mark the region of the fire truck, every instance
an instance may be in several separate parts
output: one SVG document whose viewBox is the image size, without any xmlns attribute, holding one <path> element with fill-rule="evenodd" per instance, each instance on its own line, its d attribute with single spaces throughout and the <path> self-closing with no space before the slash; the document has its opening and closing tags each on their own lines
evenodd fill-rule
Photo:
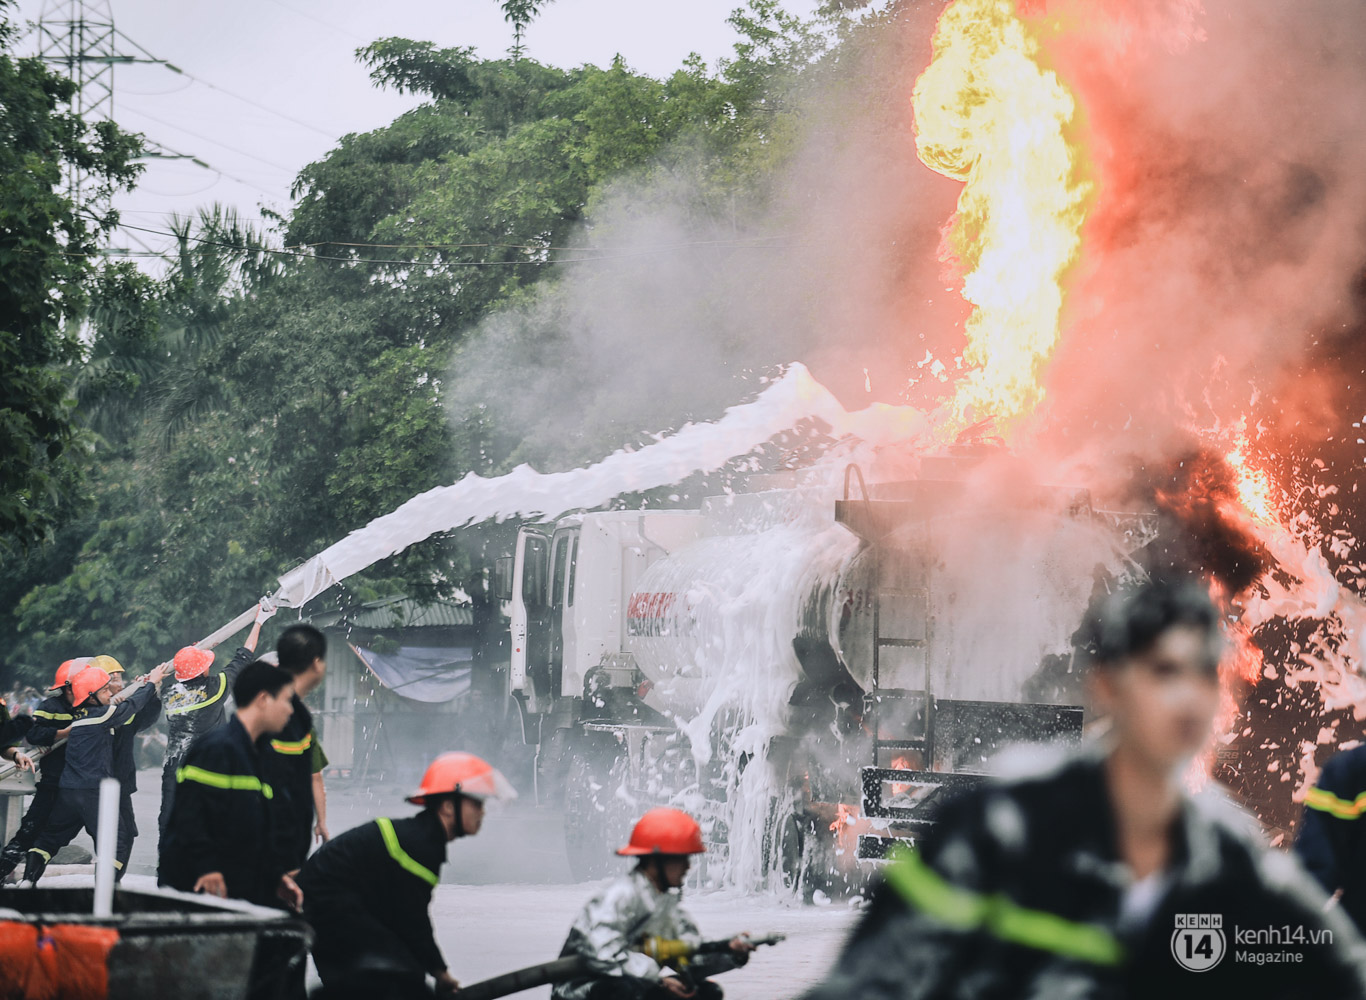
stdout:
<svg viewBox="0 0 1366 1000">
<path fill-rule="evenodd" d="M 926 828 L 939 798 L 984 779 L 998 750 L 1018 742 L 1078 740 L 1084 718 L 1071 661 L 1071 637 L 1097 584 L 1122 575 L 1130 553 L 1151 537 L 1143 516 L 1098 511 L 1086 491 L 982 479 L 977 461 L 924 459 L 915 479 L 867 484 L 856 465 L 846 468 L 842 489 L 798 484 L 708 498 L 697 509 L 588 512 L 520 528 L 514 552 L 495 567 L 496 590 L 510 605 L 510 689 L 527 743 L 536 745 L 537 800 L 562 806 L 570 864 L 578 877 L 597 877 L 641 809 L 673 803 L 700 815 L 709 844 L 704 882 L 723 864 L 736 883 L 804 893 L 857 891 L 873 863 Z"/>
</svg>

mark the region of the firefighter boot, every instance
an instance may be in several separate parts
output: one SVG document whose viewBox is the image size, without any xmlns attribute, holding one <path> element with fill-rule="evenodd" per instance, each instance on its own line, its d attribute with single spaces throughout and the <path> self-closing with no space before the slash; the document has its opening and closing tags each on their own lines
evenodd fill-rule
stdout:
<svg viewBox="0 0 1366 1000">
<path fill-rule="evenodd" d="M 26 860 L 22 882 L 32 886 L 40 879 L 50 860 L 50 855 L 36 848 L 31 848 L 26 855 Z"/>
</svg>

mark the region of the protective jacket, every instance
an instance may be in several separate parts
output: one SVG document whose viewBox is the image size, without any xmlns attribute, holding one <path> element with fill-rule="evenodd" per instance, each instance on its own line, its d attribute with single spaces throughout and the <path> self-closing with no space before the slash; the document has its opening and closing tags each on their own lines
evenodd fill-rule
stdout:
<svg viewBox="0 0 1366 1000">
<path fill-rule="evenodd" d="M 241 646 L 223 671 L 210 673 L 186 682 L 178 682 L 169 689 L 165 699 L 168 735 L 162 778 L 162 793 L 159 817 L 160 836 L 165 838 L 178 787 L 176 775 L 191 744 L 197 737 L 220 727 L 226 718 L 225 705 L 240 670 L 255 659 L 255 652 Z"/>
<path fill-rule="evenodd" d="M 39 747 L 51 747 L 56 740 L 56 733 L 68 726 L 75 718 L 75 711 L 63 696 L 55 695 L 45 699 L 34 711 L 34 722 L 26 737 L 30 744 Z M 55 788 L 60 779 L 66 758 L 66 745 L 64 744 L 45 754 L 38 766 L 40 784 L 50 784 Z"/>
<path fill-rule="evenodd" d="M 662 966 L 638 949 L 645 938 L 656 937 L 698 945 L 702 939 L 696 924 L 682 907 L 679 892 L 660 892 L 641 871 L 635 870 L 612 881 L 586 904 L 573 923 L 559 957 L 583 956 L 587 961 L 592 975 L 556 984 L 552 996 L 560 1000 L 585 1000 L 597 980 L 604 977 L 628 977 L 656 984 L 661 978 Z M 738 967 L 746 960 L 727 951 L 696 957 L 687 967 L 690 974 L 699 979 Z"/>
<path fill-rule="evenodd" d="M 216 872 L 223 874 L 229 896 L 264 905 L 274 905 L 278 879 L 285 870 L 273 851 L 270 801 L 274 793 L 270 785 L 261 779 L 258 749 L 237 717 L 195 740 L 177 773 L 178 790 L 167 828 L 160 845 L 159 884 L 191 892 L 196 881 L 205 874 Z"/>
<path fill-rule="evenodd" d="M 1315 785 L 1306 795 L 1304 816 L 1294 849 L 1306 868 L 1330 894 L 1342 889 L 1341 906 L 1360 928 L 1366 928 L 1366 822 L 1361 818 L 1366 809 L 1366 745 L 1336 754 L 1326 762 Z"/>
<path fill-rule="evenodd" d="M 388 969 L 396 973 L 437 974 L 447 967 L 435 940 L 429 914 L 430 899 L 448 852 L 445 828 L 435 814 L 426 810 L 407 819 L 378 819 L 347 831 L 326 843 L 306 861 L 297 879 L 304 896 L 304 913 L 315 932 L 314 958 L 323 983 L 338 982 L 351 971 Z"/>
<path fill-rule="evenodd" d="M 232 659 L 222 671 L 213 671 L 189 681 L 175 683 L 170 689 L 165 699 L 165 711 L 168 722 L 168 742 L 166 756 L 166 767 L 172 770 L 179 765 L 194 738 L 223 724 L 226 717 L 225 707 L 235 681 L 242 668 L 256 658 L 253 651 L 240 646 Z"/>
<path fill-rule="evenodd" d="M 118 727 L 115 734 L 113 768 L 115 776 L 120 782 L 123 795 L 128 796 L 137 790 L 136 775 L 136 755 L 137 735 L 154 725 L 160 716 L 162 705 L 159 693 L 154 685 L 147 685 L 151 693 L 145 705 Z"/>
<path fill-rule="evenodd" d="M 277 849 L 290 871 L 300 868 L 311 848 L 314 811 L 313 794 L 313 774 L 321 770 L 326 761 L 317 738 L 310 711 L 296 694 L 292 701 L 293 713 L 285 728 L 275 737 L 270 740 L 262 761 L 266 778 L 277 792 L 272 804 L 277 811 L 276 833 Z"/>
<path fill-rule="evenodd" d="M 122 702 L 105 706 L 96 703 L 76 710 L 77 717 L 71 724 L 71 731 L 66 744 L 66 762 L 60 781 L 60 788 L 81 789 L 97 789 L 102 778 L 116 777 L 114 762 L 116 733 L 127 723 L 133 723 L 139 713 L 147 707 L 155 695 L 154 686 L 143 683 Z"/>
<path fill-rule="evenodd" d="M 1182 800 L 1169 867 L 1153 879 L 1135 883 L 1120 858 L 1101 752 L 1093 748 L 1062 756 L 1031 774 L 968 792 L 948 802 L 914 852 L 887 866 L 884 882 L 827 980 L 807 995 L 808 1000 L 1031 997 L 1137 998 L 1366 996 L 1366 947 L 1345 917 L 1321 910 L 1326 899 L 1290 855 L 1264 848 L 1246 816 L 1221 797 L 1203 794 Z M 1289 945 L 1247 944 L 1239 930 L 1275 930 L 1303 928 L 1304 936 Z M 1181 936 L 1181 927 L 1193 916 L 1203 931 Z M 1293 951 L 1300 959 L 1276 958 Z"/>
</svg>

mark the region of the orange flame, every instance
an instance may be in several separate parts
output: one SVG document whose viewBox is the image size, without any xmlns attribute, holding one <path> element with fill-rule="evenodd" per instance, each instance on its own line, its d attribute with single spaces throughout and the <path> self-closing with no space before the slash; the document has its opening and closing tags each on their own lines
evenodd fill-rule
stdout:
<svg viewBox="0 0 1366 1000">
<path fill-rule="evenodd" d="M 1194 792 L 1204 785 L 1213 771 L 1219 744 L 1227 741 L 1240 714 L 1239 697 L 1247 685 L 1255 685 L 1261 677 L 1265 666 L 1264 654 L 1254 641 L 1251 631 L 1244 623 L 1225 617 L 1223 632 L 1229 647 L 1219 665 L 1220 687 L 1220 703 L 1212 728 L 1215 738 L 1205 753 L 1194 761 L 1187 775 L 1186 785 Z M 1216 582 L 1211 585 L 1211 596 L 1219 607 L 1229 609 L 1228 596 L 1223 587 Z"/>
<path fill-rule="evenodd" d="M 1040 47 L 1031 29 L 1017 16 L 1014 0 L 954 0 L 940 16 L 933 38 L 934 58 L 916 83 L 912 98 L 919 158 L 930 168 L 965 184 L 946 231 L 942 257 L 956 264 L 963 277 L 962 296 L 975 307 L 967 321 L 964 361 L 972 369 L 959 385 L 950 409 L 959 428 L 994 416 L 998 433 L 1004 434 L 1044 398 L 1039 374 L 1059 339 L 1063 275 L 1077 261 L 1090 192 L 1080 148 L 1068 140 L 1076 101 L 1057 75 L 1043 66 Z"/>
<path fill-rule="evenodd" d="M 890 766 L 894 769 L 908 770 L 911 769 L 911 761 L 906 756 L 900 756 L 893 759 Z M 905 793 L 910 789 L 911 785 L 906 783 L 896 783 L 890 783 L 890 792 L 893 797 Z"/>
<path fill-rule="evenodd" d="M 1234 474 L 1235 484 L 1239 499 L 1247 514 L 1260 524 L 1267 527 L 1280 527 L 1281 523 L 1274 495 L 1273 485 L 1265 472 L 1252 466 L 1248 456 L 1248 442 L 1240 437 L 1234 449 L 1224 457 Z"/>
<path fill-rule="evenodd" d="M 836 817 L 829 827 L 830 831 L 842 835 L 846 830 L 858 817 L 858 809 L 843 803 L 837 803 Z"/>
</svg>

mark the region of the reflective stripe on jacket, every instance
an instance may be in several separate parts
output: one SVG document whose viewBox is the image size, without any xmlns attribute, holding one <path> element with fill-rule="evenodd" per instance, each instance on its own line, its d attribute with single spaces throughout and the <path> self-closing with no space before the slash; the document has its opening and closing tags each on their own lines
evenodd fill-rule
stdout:
<svg viewBox="0 0 1366 1000">
<path fill-rule="evenodd" d="M 412 817 L 396 819 L 382 818 L 353 828 L 327 842 L 306 861 L 297 879 L 304 894 L 305 915 L 316 931 L 315 956 L 331 967 L 380 957 L 397 967 L 435 974 L 447 967 L 434 938 L 428 907 L 447 852 L 446 830 L 434 813 L 426 810 Z"/>
<path fill-rule="evenodd" d="M 165 835 L 160 846 L 159 883 L 188 892 L 205 873 L 220 872 L 226 881 L 229 896 L 264 905 L 274 905 L 278 877 L 287 870 L 273 850 L 270 801 L 273 791 L 260 775 L 257 750 L 240 721 L 235 716 L 223 726 L 203 735 L 193 744 L 177 772 L 177 789 Z"/>
</svg>

